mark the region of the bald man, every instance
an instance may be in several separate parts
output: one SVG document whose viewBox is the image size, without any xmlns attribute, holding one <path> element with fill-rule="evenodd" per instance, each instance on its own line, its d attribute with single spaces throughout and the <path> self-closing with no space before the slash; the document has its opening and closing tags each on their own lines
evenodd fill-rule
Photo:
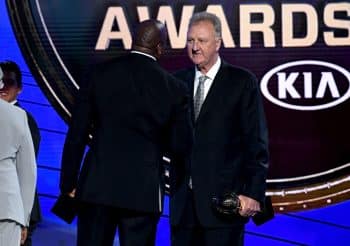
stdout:
<svg viewBox="0 0 350 246">
<path fill-rule="evenodd" d="M 90 246 L 112 246 L 116 230 L 118 229 L 120 246 L 133 245 L 138 246 L 155 244 L 156 227 L 163 207 L 164 186 L 162 177 L 163 171 L 161 163 L 164 152 L 169 153 L 172 159 L 182 162 L 190 152 L 192 143 L 192 130 L 189 109 L 189 96 L 184 85 L 161 68 L 157 62 L 163 52 L 167 35 L 163 24 L 153 19 L 140 23 L 133 38 L 133 48 L 129 55 L 117 58 L 96 67 L 86 88 L 82 88 L 79 96 L 66 139 L 63 152 L 60 185 L 61 192 L 77 198 L 80 204 L 78 215 L 78 232 L 77 245 Z M 79 172 L 89 133 L 93 134 L 91 145 Z"/>
</svg>

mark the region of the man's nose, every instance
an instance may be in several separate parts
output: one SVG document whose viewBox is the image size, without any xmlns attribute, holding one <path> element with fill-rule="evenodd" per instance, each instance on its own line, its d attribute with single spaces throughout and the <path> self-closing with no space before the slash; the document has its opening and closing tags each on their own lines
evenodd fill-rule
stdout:
<svg viewBox="0 0 350 246">
<path fill-rule="evenodd" d="M 199 46 L 197 41 L 194 41 L 192 46 L 192 50 L 193 52 L 197 52 L 199 50 Z"/>
</svg>

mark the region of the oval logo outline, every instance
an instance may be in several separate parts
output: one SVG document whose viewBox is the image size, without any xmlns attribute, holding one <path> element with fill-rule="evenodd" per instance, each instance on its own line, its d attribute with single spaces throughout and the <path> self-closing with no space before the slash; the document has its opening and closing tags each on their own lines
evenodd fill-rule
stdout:
<svg viewBox="0 0 350 246">
<path fill-rule="evenodd" d="M 260 87 L 262 94 L 271 102 L 277 105 L 285 108 L 303 111 L 313 111 L 320 110 L 336 106 L 336 105 L 340 104 L 350 98 L 350 72 L 338 65 L 331 63 L 322 61 L 314 60 L 302 60 L 298 61 L 294 61 L 282 64 L 277 66 L 273 68 L 265 74 L 261 80 Z M 343 74 L 347 78 L 349 85 L 348 90 L 341 97 L 334 101 L 327 103 L 319 105 L 309 106 L 305 106 L 289 104 L 279 100 L 270 94 L 267 86 L 270 78 L 279 71 L 291 67 L 299 66 L 301 65 L 314 65 L 326 67 L 331 68 Z"/>
</svg>

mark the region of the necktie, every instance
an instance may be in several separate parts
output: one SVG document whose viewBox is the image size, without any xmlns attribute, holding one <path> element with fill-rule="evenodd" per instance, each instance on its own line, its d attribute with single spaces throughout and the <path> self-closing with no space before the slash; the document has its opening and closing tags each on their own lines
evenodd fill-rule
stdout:
<svg viewBox="0 0 350 246">
<path fill-rule="evenodd" d="M 203 75 L 199 77 L 199 81 L 196 92 L 194 99 L 194 112 L 195 120 L 197 120 L 201 107 L 204 101 L 204 83 L 208 77 L 204 75 Z"/>
</svg>

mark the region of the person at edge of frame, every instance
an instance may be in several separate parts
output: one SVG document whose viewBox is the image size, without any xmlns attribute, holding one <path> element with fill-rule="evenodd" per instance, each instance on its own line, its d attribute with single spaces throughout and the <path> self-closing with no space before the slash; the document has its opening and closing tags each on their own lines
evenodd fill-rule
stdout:
<svg viewBox="0 0 350 246">
<path fill-rule="evenodd" d="M 0 62 L 0 66 L 2 69 L 4 74 L 3 77 L 4 87 L 0 91 L 0 98 L 18 107 L 22 108 L 18 101 L 18 95 L 23 91 L 22 73 L 18 64 L 13 61 L 8 60 Z M 32 246 L 32 237 L 38 225 L 42 219 L 40 204 L 38 195 L 36 190 L 35 194 L 34 203 L 31 213 L 30 221 L 29 226 L 26 230 L 27 230 L 27 236 L 23 246 Z M 34 146 L 35 153 L 36 159 L 38 155 L 41 138 L 39 129 L 37 124 L 33 116 L 29 112 L 24 109 L 27 115 L 28 123 L 32 138 Z"/>
</svg>

